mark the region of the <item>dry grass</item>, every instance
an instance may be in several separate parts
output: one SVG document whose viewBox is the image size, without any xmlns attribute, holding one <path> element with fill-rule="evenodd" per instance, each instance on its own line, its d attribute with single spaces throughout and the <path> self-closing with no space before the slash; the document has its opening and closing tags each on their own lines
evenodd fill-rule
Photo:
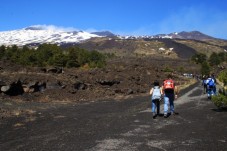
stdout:
<svg viewBox="0 0 227 151">
<path fill-rule="evenodd" d="M 220 53 L 218 52 L 223 52 L 223 48 L 219 47 L 223 45 L 216 42 L 217 43 L 212 42 L 214 43 L 206 43 L 194 41 L 186 40 L 176 40 L 176 42 L 186 45 L 189 47 L 190 47 L 196 50 L 197 52 L 206 54 L 209 57 L 213 52 Z M 226 44 L 227 46 L 227 43 Z"/>
<path fill-rule="evenodd" d="M 190 79 L 189 81 L 182 83 L 179 85 L 178 86 L 179 91 L 180 91 L 190 86 L 191 85 L 195 84 L 197 81 L 194 79 Z"/>
</svg>

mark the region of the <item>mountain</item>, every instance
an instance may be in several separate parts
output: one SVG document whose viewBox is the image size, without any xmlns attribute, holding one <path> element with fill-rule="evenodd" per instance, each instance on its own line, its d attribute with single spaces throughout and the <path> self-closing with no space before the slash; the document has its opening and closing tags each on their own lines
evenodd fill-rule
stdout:
<svg viewBox="0 0 227 151">
<path fill-rule="evenodd" d="M 5 46 L 14 45 L 22 46 L 25 45 L 31 45 L 29 46 L 38 45 L 44 43 L 50 43 L 54 44 L 63 45 L 79 43 L 83 42 L 92 38 L 99 38 L 103 37 L 119 39 L 158 39 L 191 39 L 203 41 L 204 40 L 212 40 L 217 39 L 210 36 L 204 34 L 198 31 L 185 32 L 185 31 L 179 33 L 161 34 L 150 36 L 144 35 L 146 36 L 122 36 L 118 35 L 118 36 L 108 31 L 101 31 L 89 33 L 84 31 L 68 30 L 63 29 L 52 26 L 39 25 L 35 25 L 33 26 L 32 26 L 17 30 L 7 31 L 0 32 L 0 45 L 7 45 Z"/>
<path fill-rule="evenodd" d="M 57 44 L 68 43 L 76 43 L 95 37 L 101 37 L 101 36 L 82 31 L 66 31 L 62 29 L 52 28 L 46 26 L 36 25 L 37 26 L 32 26 L 18 30 L 16 30 L 0 32 L 0 45 L 7 45 L 5 46 L 12 45 L 16 45 L 21 46 L 33 43 L 39 43 L 37 44 L 46 43 L 53 43 Z"/>
<path fill-rule="evenodd" d="M 166 39 L 164 38 L 175 39 L 187 39 L 202 40 L 200 41 L 207 40 L 212 40 L 216 39 L 216 38 L 209 36 L 198 31 L 193 31 L 189 32 L 183 31 L 178 33 L 176 32 L 168 34 L 160 34 L 148 37 L 149 38 L 162 38 Z"/>
<path fill-rule="evenodd" d="M 94 34 L 99 36 L 108 37 L 115 37 L 116 35 L 108 31 L 102 31 L 100 32 L 93 32 L 90 34 Z"/>
<path fill-rule="evenodd" d="M 172 34 L 173 38 L 186 39 L 202 40 L 211 40 L 216 39 L 216 38 L 209 36 L 198 31 L 194 31 L 188 32 L 183 31 L 183 32 Z"/>
</svg>

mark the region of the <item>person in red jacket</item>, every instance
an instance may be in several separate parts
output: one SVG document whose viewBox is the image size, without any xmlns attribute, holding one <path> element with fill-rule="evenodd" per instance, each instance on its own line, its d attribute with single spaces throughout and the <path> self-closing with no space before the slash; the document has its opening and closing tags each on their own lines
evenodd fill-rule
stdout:
<svg viewBox="0 0 227 151">
<path fill-rule="evenodd" d="M 177 98 L 178 90 L 176 86 L 175 87 L 175 83 L 172 79 L 172 76 L 170 75 L 169 74 L 167 79 L 163 81 L 163 90 L 162 88 L 164 95 L 164 117 L 167 118 L 168 116 L 168 111 L 170 107 L 170 114 L 177 115 L 175 114 L 179 114 L 174 111 L 174 99 L 176 99 Z"/>
</svg>

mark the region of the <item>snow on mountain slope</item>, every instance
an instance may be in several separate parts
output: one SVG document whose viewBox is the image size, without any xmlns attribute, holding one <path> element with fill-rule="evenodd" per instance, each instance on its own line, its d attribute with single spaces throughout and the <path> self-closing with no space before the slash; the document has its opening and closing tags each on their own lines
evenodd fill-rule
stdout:
<svg viewBox="0 0 227 151">
<path fill-rule="evenodd" d="M 187 32 L 174 33 L 166 34 L 160 34 L 152 36 L 145 35 L 143 36 L 126 36 L 116 35 L 112 33 L 107 31 L 90 33 L 82 31 L 77 31 L 74 29 L 70 29 L 60 28 L 55 26 L 49 25 L 48 26 L 44 25 L 36 25 L 25 28 L 19 30 L 5 31 L 0 32 L 0 46 L 3 45 L 7 46 L 14 45 L 21 46 L 29 44 L 36 44 L 49 43 L 56 44 L 75 43 L 79 43 L 85 40 L 87 40 L 93 37 L 112 37 L 116 36 L 121 39 L 152 39 L 157 38 L 172 39 L 176 38 L 181 39 L 194 39 L 199 40 L 210 39 L 214 39 L 214 38 L 197 31 Z"/>
<path fill-rule="evenodd" d="M 0 45 L 4 45 L 6 46 L 11 45 L 15 45 L 22 46 L 27 44 L 36 43 L 57 43 L 55 44 L 64 43 L 76 43 L 89 39 L 93 37 L 102 37 L 97 35 L 82 31 L 67 31 L 63 29 L 53 28 L 51 28 L 47 26 L 36 25 L 18 30 L 0 32 Z"/>
</svg>

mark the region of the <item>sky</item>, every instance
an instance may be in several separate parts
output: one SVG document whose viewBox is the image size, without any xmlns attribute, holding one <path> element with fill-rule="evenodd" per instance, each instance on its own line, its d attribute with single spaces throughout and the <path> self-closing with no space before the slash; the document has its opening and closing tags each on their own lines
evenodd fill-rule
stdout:
<svg viewBox="0 0 227 151">
<path fill-rule="evenodd" d="M 199 31 L 205 34 L 218 38 L 227 39 L 227 0 L 144 0 L 0 0 L 0 31 L 6 31 L 19 29 L 35 25 L 40 25 L 53 26 L 57 28 L 63 28 L 69 30 L 82 30 L 90 32 L 107 30 L 120 35 L 145 35 L 168 34 L 173 32 L 190 31 Z"/>
</svg>

